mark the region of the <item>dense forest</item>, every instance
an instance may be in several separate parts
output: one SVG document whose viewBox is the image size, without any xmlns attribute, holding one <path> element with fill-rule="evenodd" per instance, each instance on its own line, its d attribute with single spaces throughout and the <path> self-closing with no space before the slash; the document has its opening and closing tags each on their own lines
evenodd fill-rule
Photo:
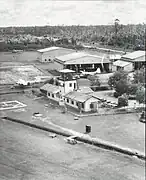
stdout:
<svg viewBox="0 0 146 180">
<path fill-rule="evenodd" d="M 0 28 L 0 32 L 1 36 L 7 36 L 12 37 L 14 36 L 30 34 L 31 35 L 40 37 L 41 36 L 54 37 L 58 37 L 61 39 L 71 39 L 74 44 L 76 44 L 76 42 L 89 43 L 98 43 L 102 45 L 105 45 L 117 47 L 121 47 L 127 49 L 129 48 L 134 49 L 145 49 L 146 30 L 146 24 L 128 25 L 121 25 L 118 19 L 112 24 L 114 25 L 83 26 L 46 26 L 38 27 L 40 26 L 30 27 L 14 27 Z"/>
</svg>

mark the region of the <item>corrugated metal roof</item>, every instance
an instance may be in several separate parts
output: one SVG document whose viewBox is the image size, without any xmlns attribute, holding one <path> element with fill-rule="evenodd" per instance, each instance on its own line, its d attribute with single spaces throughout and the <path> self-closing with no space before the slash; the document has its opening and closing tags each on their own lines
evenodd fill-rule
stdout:
<svg viewBox="0 0 146 180">
<path fill-rule="evenodd" d="M 59 47 L 48 47 L 50 48 L 46 48 L 38 50 L 37 51 L 41 53 L 50 51 L 55 50 L 61 48 Z"/>
<path fill-rule="evenodd" d="M 81 57 L 85 56 L 88 54 L 81 52 L 75 52 L 65 55 L 56 57 L 56 59 L 58 59 L 60 61 L 65 62 L 69 60 L 75 59 Z"/>
<path fill-rule="evenodd" d="M 94 98 L 90 95 L 81 93 L 81 92 L 80 92 L 75 91 L 71 92 L 65 95 L 65 97 L 71 99 L 82 103 L 86 101 L 91 98 Z"/>
<path fill-rule="evenodd" d="M 83 57 L 82 57 L 67 61 L 66 63 L 65 61 L 66 66 L 68 64 L 90 64 L 105 63 L 110 63 L 109 59 L 105 58 L 103 60 L 103 57 L 92 55 L 87 55 Z"/>
<path fill-rule="evenodd" d="M 90 94 L 94 92 L 90 87 L 82 87 L 84 86 L 81 87 L 76 91 L 84 94 Z"/>
<path fill-rule="evenodd" d="M 127 54 L 122 56 L 122 58 L 133 59 L 140 58 L 138 57 L 145 56 L 145 51 L 137 50 L 139 51 L 135 51 L 131 53 L 129 53 Z"/>
<path fill-rule="evenodd" d="M 84 102 L 88 100 L 88 99 L 92 97 L 92 96 L 80 93 L 81 92 L 71 92 L 66 95 L 64 96 L 67 98 L 71 98 L 69 99 L 75 100 L 79 102 Z"/>
<path fill-rule="evenodd" d="M 124 67 L 132 63 L 130 62 L 120 60 L 116 61 L 112 64 L 115 66 Z"/>
<path fill-rule="evenodd" d="M 59 87 L 51 84 L 46 84 L 39 89 L 44 90 L 48 92 L 55 93 L 60 92 L 60 91 Z"/>
</svg>

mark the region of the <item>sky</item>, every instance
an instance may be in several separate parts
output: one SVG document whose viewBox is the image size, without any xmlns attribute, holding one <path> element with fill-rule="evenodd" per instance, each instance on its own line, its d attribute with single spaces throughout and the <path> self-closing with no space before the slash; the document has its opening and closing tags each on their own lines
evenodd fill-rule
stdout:
<svg viewBox="0 0 146 180">
<path fill-rule="evenodd" d="M 95 25 L 108 24 L 112 24 L 116 18 L 119 19 L 121 24 L 131 24 L 146 23 L 146 0 L 103 0 L 85 1 L 81 0 L 75 1 L 65 0 L 67 1 L 59 0 L 61 1 L 45 0 L 0 0 L 0 27 L 15 26 L 32 26 L 55 25 Z"/>
</svg>

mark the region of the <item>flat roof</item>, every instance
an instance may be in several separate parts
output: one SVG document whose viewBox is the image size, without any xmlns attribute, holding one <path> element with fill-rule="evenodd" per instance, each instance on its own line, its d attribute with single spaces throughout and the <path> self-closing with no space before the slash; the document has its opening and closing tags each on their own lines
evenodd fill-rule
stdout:
<svg viewBox="0 0 146 180">
<path fill-rule="evenodd" d="M 73 64 L 91 64 L 106 63 L 110 63 L 110 62 L 108 58 L 100 57 L 102 56 L 89 55 L 87 54 L 86 56 L 82 57 L 67 61 L 68 62 L 65 62 L 66 65 Z"/>
<path fill-rule="evenodd" d="M 47 48 L 46 48 L 38 50 L 37 51 L 41 53 L 50 51 L 55 50 L 61 48 L 59 47 L 49 47 Z"/>
<path fill-rule="evenodd" d="M 81 57 L 83 57 L 87 55 L 87 53 L 81 52 L 75 52 L 65 55 L 56 57 L 56 59 L 61 60 L 59 61 L 65 62 L 69 60 L 75 59 Z"/>
<path fill-rule="evenodd" d="M 123 60 L 119 60 L 117 61 L 116 61 L 112 64 L 115 66 L 124 67 L 132 63 L 133 62 L 121 61 Z"/>
<path fill-rule="evenodd" d="M 137 50 L 139 51 L 135 51 L 131 53 L 129 53 L 127 54 L 122 56 L 122 58 L 130 59 L 134 59 L 144 56 L 145 58 L 146 53 L 145 55 L 146 52 L 145 51 Z"/>
<path fill-rule="evenodd" d="M 60 70 L 59 72 L 64 73 L 71 73 L 75 72 L 75 71 L 68 69 L 62 69 L 64 70 Z"/>
</svg>

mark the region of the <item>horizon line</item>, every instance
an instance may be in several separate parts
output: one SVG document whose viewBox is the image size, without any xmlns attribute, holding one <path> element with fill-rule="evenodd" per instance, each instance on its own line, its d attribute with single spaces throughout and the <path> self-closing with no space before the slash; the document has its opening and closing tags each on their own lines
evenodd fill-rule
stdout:
<svg viewBox="0 0 146 180">
<path fill-rule="evenodd" d="M 64 27 L 67 26 L 65 27 L 70 26 L 110 26 L 114 25 L 114 23 L 112 24 L 78 24 L 66 25 L 68 24 L 64 25 L 66 24 L 51 25 L 46 25 L 48 24 L 44 25 L 46 24 L 42 25 L 16 25 L 4 26 L 0 26 L 0 28 L 4 28 L 17 27 L 43 27 L 47 26 L 50 27 L 54 27 L 59 26 L 57 27 L 64 26 Z M 142 23 L 131 23 L 123 24 L 119 23 L 119 25 L 126 25 L 124 26 L 129 25 L 146 25 L 144 22 Z"/>
</svg>

